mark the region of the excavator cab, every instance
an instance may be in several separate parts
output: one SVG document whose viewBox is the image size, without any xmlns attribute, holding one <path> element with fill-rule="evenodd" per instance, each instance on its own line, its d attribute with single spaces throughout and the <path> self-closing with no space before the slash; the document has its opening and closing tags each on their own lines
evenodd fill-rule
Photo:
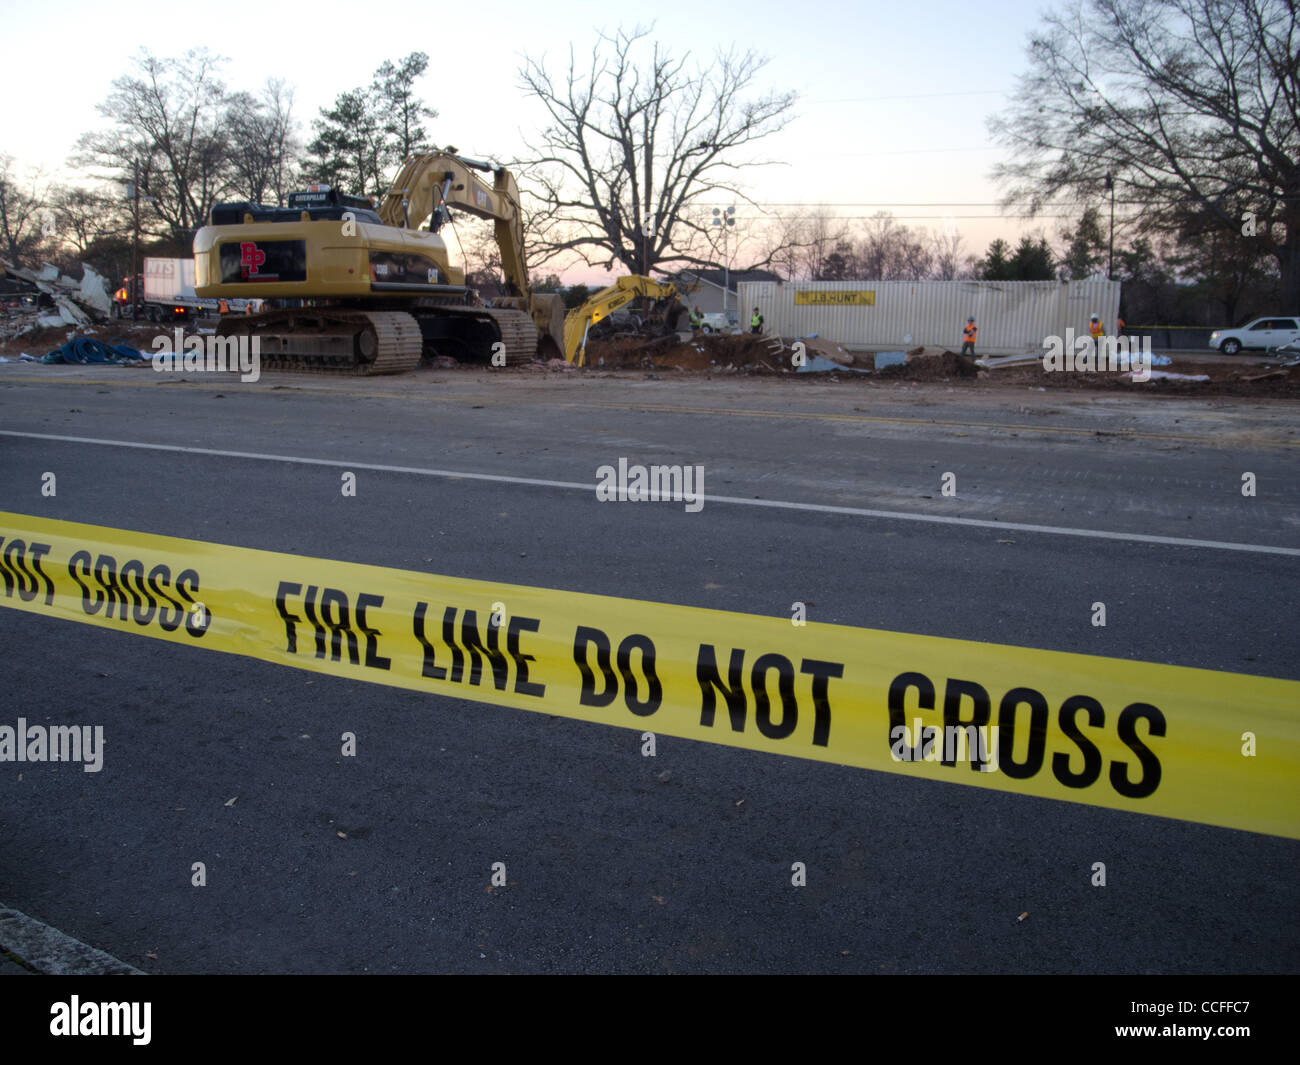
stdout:
<svg viewBox="0 0 1300 1065">
<path fill-rule="evenodd" d="M 313 184 L 306 190 L 289 194 L 285 207 L 269 206 L 248 201 L 238 201 L 213 205 L 209 216 L 211 225 L 236 225 L 244 223 L 251 216 L 251 222 L 288 223 L 302 221 L 304 212 L 309 221 L 331 220 L 342 221 L 349 220 L 377 225 L 383 224 L 372 202 L 367 198 L 348 195 L 326 184 Z"/>
</svg>

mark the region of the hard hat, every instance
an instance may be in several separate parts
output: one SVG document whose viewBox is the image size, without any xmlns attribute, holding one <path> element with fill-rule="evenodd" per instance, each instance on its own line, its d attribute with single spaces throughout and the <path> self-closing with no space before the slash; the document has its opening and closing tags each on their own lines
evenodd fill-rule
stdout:
<svg viewBox="0 0 1300 1065">
<path fill-rule="evenodd" d="M 976 318 L 972 317 L 968 317 L 967 321 L 970 322 L 974 322 Z"/>
<path fill-rule="evenodd" d="M 1097 314 L 1093 314 L 1090 320 L 1099 320 L 1099 316 Z"/>
</svg>

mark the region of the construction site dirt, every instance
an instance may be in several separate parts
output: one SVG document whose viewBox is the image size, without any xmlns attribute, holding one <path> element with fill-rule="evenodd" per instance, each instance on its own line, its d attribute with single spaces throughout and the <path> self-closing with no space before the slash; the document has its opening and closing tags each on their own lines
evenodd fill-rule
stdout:
<svg viewBox="0 0 1300 1065">
<path fill-rule="evenodd" d="M 669 374 L 692 378 L 761 376 L 788 380 L 795 387 L 818 381 L 866 391 L 911 388 L 932 384 L 993 391 L 1082 390 L 1159 395 L 1300 398 L 1300 366 L 1278 356 L 1255 351 L 1230 358 L 1212 353 L 1175 353 L 1144 382 L 1117 371 L 1047 371 L 1039 361 L 988 368 L 965 356 L 939 349 L 917 351 L 877 369 L 875 353 L 847 350 L 823 340 L 785 341 L 768 336 L 711 334 L 686 338 L 676 335 L 657 338 L 630 336 L 589 341 L 584 366 L 573 366 L 556 359 L 508 368 L 459 363 L 447 357 L 425 362 L 437 373 L 532 375 L 541 372 L 628 376 Z M 12 362 L 25 355 L 39 359 L 73 335 L 135 345 L 147 359 L 153 352 L 153 339 L 171 331 L 156 324 L 115 322 L 89 328 L 45 327 L 0 341 L 0 356 Z"/>
</svg>

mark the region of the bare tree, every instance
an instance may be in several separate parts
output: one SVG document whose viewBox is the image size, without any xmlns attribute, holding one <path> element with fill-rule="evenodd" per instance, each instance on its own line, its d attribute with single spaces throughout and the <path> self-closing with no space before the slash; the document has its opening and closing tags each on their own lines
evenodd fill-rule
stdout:
<svg viewBox="0 0 1300 1065">
<path fill-rule="evenodd" d="M 878 212 L 862 226 L 856 250 L 859 278 L 869 280 L 920 280 L 929 276 L 932 264 L 932 255 L 926 245 L 925 239 L 906 226 L 898 224 L 890 212 Z"/>
<path fill-rule="evenodd" d="M 849 238 L 848 224 L 836 217 L 830 207 L 819 207 L 770 216 L 762 230 L 763 263 L 787 281 L 816 279 L 821 276 L 826 259 L 838 245 Z"/>
<path fill-rule="evenodd" d="M 24 180 L 14 172 L 12 156 L 0 156 L 0 238 L 3 242 L 3 256 L 16 265 L 33 265 L 54 231 L 55 220 L 47 205 L 47 190 L 43 187 L 39 172 L 30 172 Z"/>
<path fill-rule="evenodd" d="M 262 202 L 269 196 L 276 202 L 283 202 L 293 177 L 299 149 L 292 112 L 294 91 L 282 79 L 269 79 L 258 97 L 246 92 L 232 94 L 225 100 L 224 121 L 228 133 L 233 192 L 254 202 Z"/>
<path fill-rule="evenodd" d="M 1030 43 L 1030 71 L 1021 77 L 1016 103 L 989 124 L 996 137 L 1016 152 L 1016 159 L 994 171 L 1009 188 L 1007 201 L 1030 201 L 1037 207 L 1062 194 L 1093 204 L 1107 201 L 1109 173 L 1121 207 L 1116 223 L 1137 233 L 1170 234 L 1194 227 L 1203 239 L 1211 227 L 1224 239 L 1245 243 L 1258 255 L 1271 257 L 1280 273 L 1283 306 L 1300 305 L 1300 83 L 1295 0 L 1087 0 L 1076 0 L 1050 15 Z"/>
<path fill-rule="evenodd" d="M 745 199 L 737 184 L 737 174 L 754 160 L 740 157 L 744 149 L 781 128 L 789 121 L 794 94 L 776 93 L 748 97 L 766 61 L 751 52 L 719 52 L 710 67 L 688 66 L 689 54 L 678 59 L 652 38 L 650 29 L 600 35 L 589 66 L 581 67 L 572 48 L 566 72 L 556 79 L 541 61 L 526 57 L 520 73 L 523 88 L 542 102 L 551 119 L 525 163 L 531 166 L 540 208 L 533 234 L 539 263 L 572 252 L 588 264 L 612 269 L 617 262 L 638 275 L 673 265 L 706 264 L 707 226 L 691 212 L 704 196 Z"/>
<path fill-rule="evenodd" d="M 112 92 L 97 109 L 114 123 L 112 129 L 85 134 L 79 139 L 77 162 L 101 169 L 100 176 L 124 185 L 138 179 L 142 195 L 149 197 L 148 228 L 176 239 L 186 240 L 206 216 L 212 204 L 229 190 L 228 140 L 222 120 L 225 91 L 216 73 L 221 60 L 205 50 L 194 50 L 179 60 L 158 58 L 143 50 L 133 61 L 135 72 L 114 80 Z"/>
<path fill-rule="evenodd" d="M 130 230 L 130 220 L 122 197 L 83 187 L 56 186 L 51 192 L 51 206 L 54 216 L 56 233 L 61 247 L 77 256 L 82 255 L 95 243 L 110 238 L 124 236 Z"/>
<path fill-rule="evenodd" d="M 929 239 L 929 250 L 932 264 L 931 279 L 948 281 L 966 279 L 974 276 L 974 262 L 972 257 L 963 253 L 962 248 L 965 239 L 954 228 L 933 233 Z"/>
</svg>

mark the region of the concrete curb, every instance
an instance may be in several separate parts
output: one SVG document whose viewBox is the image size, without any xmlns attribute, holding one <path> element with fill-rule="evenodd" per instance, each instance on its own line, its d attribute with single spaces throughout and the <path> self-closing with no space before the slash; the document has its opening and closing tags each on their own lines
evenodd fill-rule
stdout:
<svg viewBox="0 0 1300 1065">
<path fill-rule="evenodd" d="M 42 922 L 0 904 L 0 955 L 9 954 L 20 959 L 21 963 L 44 975 L 147 975 L 141 971 Z"/>
</svg>

